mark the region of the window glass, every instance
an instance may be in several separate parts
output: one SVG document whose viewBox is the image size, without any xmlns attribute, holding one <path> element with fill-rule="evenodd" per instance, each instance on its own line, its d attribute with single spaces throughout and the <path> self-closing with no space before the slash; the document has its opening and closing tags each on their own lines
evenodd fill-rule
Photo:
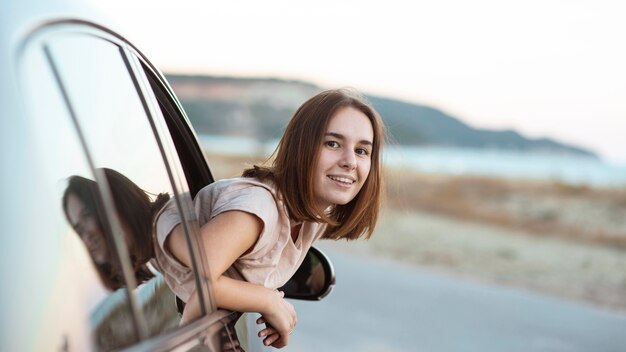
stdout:
<svg viewBox="0 0 626 352">
<path fill-rule="evenodd" d="M 75 176 L 74 180 L 93 180 L 94 177 L 60 91 L 47 61 L 40 41 L 34 41 L 24 51 L 20 66 L 21 82 L 27 98 L 27 106 L 30 110 L 30 126 L 34 137 L 28 145 L 39 158 L 31 161 L 40 165 L 41 171 L 27 189 L 38 189 L 37 196 L 27 201 L 32 202 L 29 226 L 35 227 L 39 230 L 26 230 L 20 234 L 21 243 L 27 244 L 28 251 L 16 250 L 16 253 L 31 253 L 31 259 L 27 265 L 19 267 L 25 281 L 14 285 L 28 285 L 28 290 L 18 289 L 21 295 L 12 297 L 14 307 L 19 307 L 19 314 L 14 315 L 17 325 L 24 321 L 32 326 L 27 331 L 36 331 L 37 335 L 28 337 L 32 346 L 25 346 L 24 350 L 66 350 L 83 351 L 96 349 L 105 350 L 128 345 L 136 340 L 136 333 L 124 291 L 111 289 L 102 278 L 105 271 L 101 260 L 92 256 L 91 248 L 97 239 L 98 225 L 95 220 L 95 212 L 89 210 L 74 196 L 64 196 L 71 181 L 70 176 Z M 46 327 L 37 331 L 36 326 Z"/>
<path fill-rule="evenodd" d="M 152 235 L 153 220 L 159 209 L 177 193 L 170 180 L 164 159 L 154 134 L 154 130 L 146 111 L 155 112 L 150 109 L 150 97 L 143 99 L 136 89 L 143 83 L 139 77 L 134 82 L 129 70 L 134 61 L 115 44 L 84 35 L 65 36 L 52 41 L 49 46 L 51 54 L 59 70 L 88 148 L 93 158 L 94 167 L 101 172 L 99 182 L 108 183 L 107 187 L 112 188 L 111 199 L 119 220 L 119 232 L 112 228 L 113 233 L 119 233 L 128 250 L 128 258 L 138 285 L 136 299 L 143 312 L 149 335 L 153 335 L 178 325 L 178 316 L 173 293 L 164 284 L 162 276 L 150 264 L 154 256 L 154 241 Z M 180 203 L 190 204 L 190 196 L 179 194 Z M 147 203 L 136 202 L 136 197 L 147 197 Z M 192 280 L 189 290 L 193 290 L 195 284 Z M 116 192 L 115 188 L 125 188 Z M 82 48 L 79 52 L 73 48 Z"/>
<path fill-rule="evenodd" d="M 135 321 L 140 336 L 153 336 L 176 327 L 180 320 L 174 294 L 169 288 L 154 261 L 153 218 L 165 204 L 173 203 L 173 207 L 193 224 L 191 201 L 184 180 L 168 169 L 154 132 L 156 127 L 151 124 L 147 111 L 153 116 L 158 109 L 151 108 L 155 98 L 139 94 L 138 90 L 146 80 L 144 76 L 133 79 L 131 66 L 137 66 L 136 59 L 111 42 L 89 35 L 65 33 L 48 39 L 45 46 L 49 61 L 56 71 L 73 112 L 78 130 L 88 151 L 95 175 L 89 179 L 99 197 L 92 208 L 97 209 L 94 213 L 102 226 L 101 231 L 110 237 L 108 249 L 103 243 L 94 243 L 93 235 L 84 243 L 91 244 L 90 253 L 94 261 L 104 262 L 111 270 L 101 276 L 109 288 L 124 292 L 126 287 L 138 285 L 131 295 L 127 295 L 130 311 L 134 311 L 135 320 L 116 309 L 106 310 L 96 317 L 101 326 L 104 321 L 108 333 L 121 336 L 131 331 L 127 326 Z M 185 288 L 186 292 L 194 292 L 196 284 L 193 277 Z M 77 232 L 87 232 L 80 224 L 74 223 Z M 103 335 L 96 331 L 97 338 Z"/>
</svg>

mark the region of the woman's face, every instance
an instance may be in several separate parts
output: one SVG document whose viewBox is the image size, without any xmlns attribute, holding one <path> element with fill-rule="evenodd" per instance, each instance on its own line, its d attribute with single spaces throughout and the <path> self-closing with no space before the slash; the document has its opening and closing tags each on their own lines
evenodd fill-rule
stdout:
<svg viewBox="0 0 626 352">
<path fill-rule="evenodd" d="M 92 213 L 85 205 L 80 198 L 73 194 L 70 194 L 67 199 L 67 205 L 66 205 L 68 217 L 71 225 L 84 243 L 93 259 L 98 264 L 105 264 L 109 262 L 109 253 L 103 232 L 95 214 Z"/>
<path fill-rule="evenodd" d="M 360 111 L 352 107 L 343 107 L 338 110 L 330 120 L 320 147 L 318 162 L 313 172 L 314 182 L 314 193 L 319 209 L 325 209 L 332 205 L 343 205 L 349 203 L 358 193 L 367 179 L 371 165 L 371 156 L 373 145 L 373 129 L 369 118 Z"/>
</svg>

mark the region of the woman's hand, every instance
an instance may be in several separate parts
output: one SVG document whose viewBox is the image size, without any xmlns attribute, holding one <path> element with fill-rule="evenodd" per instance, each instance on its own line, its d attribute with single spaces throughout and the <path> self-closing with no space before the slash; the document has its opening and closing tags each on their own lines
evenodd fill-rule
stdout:
<svg viewBox="0 0 626 352">
<path fill-rule="evenodd" d="M 269 303 L 265 311 L 260 313 L 263 315 L 257 320 L 257 324 L 261 324 L 265 323 L 266 328 L 260 331 L 258 336 L 264 339 L 264 345 L 279 348 L 285 347 L 288 343 L 289 335 L 293 330 L 297 322 L 296 312 L 292 304 L 291 304 L 284 299 L 284 292 L 280 291 L 274 291 L 270 297 Z"/>
</svg>

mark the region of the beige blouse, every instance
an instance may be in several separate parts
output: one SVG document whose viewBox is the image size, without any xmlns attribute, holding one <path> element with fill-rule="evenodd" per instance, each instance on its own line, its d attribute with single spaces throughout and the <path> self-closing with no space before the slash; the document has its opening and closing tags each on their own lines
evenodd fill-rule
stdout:
<svg viewBox="0 0 626 352">
<path fill-rule="evenodd" d="M 299 267 L 312 243 L 323 235 L 326 228 L 326 224 L 303 222 L 295 242 L 291 235 L 291 224 L 285 205 L 271 183 L 264 183 L 252 178 L 234 178 L 215 182 L 201 189 L 194 200 L 195 210 L 201 227 L 214 217 L 224 212 L 232 210 L 245 211 L 258 217 L 263 223 L 263 229 L 256 243 L 248 252 L 237 259 L 225 273 L 226 276 L 273 288 L 278 288 L 284 285 Z M 155 259 L 153 263 L 162 274 L 173 292 L 186 302 L 196 288 L 191 270 L 175 259 L 173 255 L 164 249 L 164 243 L 175 226 L 181 222 L 174 200 L 170 200 L 155 218 Z"/>
</svg>

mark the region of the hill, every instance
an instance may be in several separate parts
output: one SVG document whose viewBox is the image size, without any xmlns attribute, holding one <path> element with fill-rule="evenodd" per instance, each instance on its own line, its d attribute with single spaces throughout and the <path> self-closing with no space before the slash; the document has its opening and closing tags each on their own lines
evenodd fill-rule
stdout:
<svg viewBox="0 0 626 352">
<path fill-rule="evenodd" d="M 311 96 L 324 89 L 307 82 L 269 78 L 244 78 L 167 74 L 166 76 L 184 107 L 198 133 L 231 135 L 250 137 L 266 140 L 279 138 L 285 125 L 298 106 Z M 483 148 L 526 151 L 536 151 L 575 154 L 597 157 L 594 152 L 572 145 L 564 144 L 548 138 L 533 139 L 525 137 L 513 130 L 494 130 L 475 128 L 450 115 L 432 107 L 371 95 L 365 95 L 382 117 L 394 141 L 402 145 L 413 145 L 470 148 Z"/>
</svg>

